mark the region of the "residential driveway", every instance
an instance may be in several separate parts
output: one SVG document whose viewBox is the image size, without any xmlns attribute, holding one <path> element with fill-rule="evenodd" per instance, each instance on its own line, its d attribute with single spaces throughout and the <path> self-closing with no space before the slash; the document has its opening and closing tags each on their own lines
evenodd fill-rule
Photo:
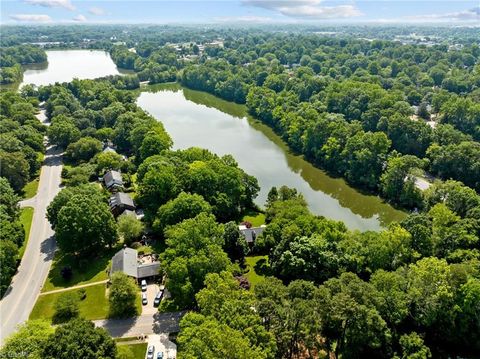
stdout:
<svg viewBox="0 0 480 359">
<path fill-rule="evenodd" d="M 147 287 L 147 291 L 146 291 L 148 303 L 147 305 L 142 305 L 142 315 L 153 315 L 158 312 L 158 308 L 154 307 L 154 299 L 159 287 L 158 286 L 157 284 L 148 284 Z"/>
<path fill-rule="evenodd" d="M 34 211 L 29 239 L 24 255 L 16 274 L 0 303 L 0 345 L 10 334 L 14 332 L 17 326 L 27 320 L 48 274 L 53 258 L 55 250 L 54 232 L 46 218 L 46 209 L 50 202 L 60 190 L 62 163 L 62 152 L 51 145 L 46 151 L 45 159 L 41 170 L 37 195 L 30 200 L 25 201 L 21 204 L 34 207 Z"/>
<path fill-rule="evenodd" d="M 177 350 L 176 345 L 170 341 L 167 334 L 153 334 L 148 336 L 148 346 L 152 345 L 155 347 L 154 358 L 156 359 L 159 352 L 163 352 L 163 359 L 172 359 L 176 358 L 176 354 Z"/>
<path fill-rule="evenodd" d="M 156 312 L 154 315 L 148 314 L 142 315 L 134 318 L 124 319 L 107 319 L 94 321 L 96 326 L 105 328 L 113 337 L 136 337 L 143 334 L 146 335 L 152 334 L 173 333 L 179 331 L 179 323 L 185 312 L 160 313 Z"/>
</svg>

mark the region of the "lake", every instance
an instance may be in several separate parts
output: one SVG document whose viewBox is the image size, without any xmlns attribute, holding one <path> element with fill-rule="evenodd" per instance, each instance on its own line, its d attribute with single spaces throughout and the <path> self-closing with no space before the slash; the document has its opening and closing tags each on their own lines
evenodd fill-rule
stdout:
<svg viewBox="0 0 480 359">
<path fill-rule="evenodd" d="M 33 84 L 38 86 L 52 84 L 56 82 L 69 82 L 75 78 L 82 79 L 92 79 L 111 75 L 115 75 L 126 72 L 118 69 L 108 53 L 100 50 L 52 50 L 47 52 L 47 62 L 39 64 L 28 65 L 24 66 L 25 71 L 23 76 L 23 80 L 20 86 L 27 84 Z"/>
<path fill-rule="evenodd" d="M 183 88 L 176 83 L 144 87 L 137 100 L 137 104 L 163 123 L 174 142 L 174 149 L 182 149 L 194 146 L 205 148 L 219 155 L 231 154 L 245 171 L 258 179 L 261 190 L 256 200 L 257 204 L 263 207 L 271 187 L 285 185 L 295 188 L 303 194 L 312 212 L 333 219 L 343 221 L 350 229 L 369 230 L 378 230 L 392 222 L 403 219 L 406 215 L 383 201 L 377 196 L 363 194 L 350 186 L 342 179 L 331 177 L 299 156 L 291 153 L 285 143 L 267 126 L 249 116 L 245 106 L 225 101 L 206 93 Z"/>
</svg>

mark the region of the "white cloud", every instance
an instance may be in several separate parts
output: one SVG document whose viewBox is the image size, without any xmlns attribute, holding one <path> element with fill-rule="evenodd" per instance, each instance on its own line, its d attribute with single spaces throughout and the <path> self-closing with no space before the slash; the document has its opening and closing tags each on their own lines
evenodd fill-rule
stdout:
<svg viewBox="0 0 480 359">
<path fill-rule="evenodd" d="M 412 16 L 406 17 L 411 20 L 422 21 L 438 22 L 453 21 L 480 21 L 480 6 L 468 10 L 456 12 L 437 14 L 420 15 Z"/>
<path fill-rule="evenodd" d="M 27 3 L 34 5 L 39 5 L 39 6 L 52 8 L 53 7 L 59 7 L 64 8 L 71 11 L 75 10 L 75 8 L 70 1 L 71 0 L 23 0 Z"/>
<path fill-rule="evenodd" d="M 51 22 L 52 19 L 48 15 L 38 14 L 13 14 L 9 16 L 11 19 L 22 22 L 37 22 L 42 23 Z"/>
<path fill-rule="evenodd" d="M 105 13 L 106 13 L 104 9 L 97 7 L 92 7 L 88 10 L 90 14 L 97 16 L 105 15 Z"/>
<path fill-rule="evenodd" d="M 214 20 L 218 22 L 227 23 L 240 23 L 238 22 L 247 23 L 263 23 L 272 22 L 272 18 L 268 17 L 256 16 L 251 16 L 248 15 L 244 16 L 237 16 L 229 17 L 231 16 L 220 17 L 216 17 Z"/>
<path fill-rule="evenodd" d="M 319 19 L 348 18 L 362 15 L 358 8 L 353 5 L 323 6 L 321 4 L 322 0 L 244 0 L 241 2 L 247 6 L 259 7 L 265 9 L 275 11 L 285 16 L 296 18 L 314 20 Z"/>
<path fill-rule="evenodd" d="M 87 21 L 87 19 L 84 15 L 80 14 L 76 16 L 71 19 L 76 22 L 83 22 Z"/>
</svg>

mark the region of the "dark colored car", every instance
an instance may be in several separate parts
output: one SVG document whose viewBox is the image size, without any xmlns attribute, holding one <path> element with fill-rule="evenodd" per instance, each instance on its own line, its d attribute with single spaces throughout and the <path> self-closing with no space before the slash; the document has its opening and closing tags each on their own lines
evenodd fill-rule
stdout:
<svg viewBox="0 0 480 359">
<path fill-rule="evenodd" d="M 156 295 L 154 301 L 154 305 L 155 307 L 159 306 L 160 303 L 162 299 L 163 295 L 163 290 L 160 290 Z"/>
</svg>

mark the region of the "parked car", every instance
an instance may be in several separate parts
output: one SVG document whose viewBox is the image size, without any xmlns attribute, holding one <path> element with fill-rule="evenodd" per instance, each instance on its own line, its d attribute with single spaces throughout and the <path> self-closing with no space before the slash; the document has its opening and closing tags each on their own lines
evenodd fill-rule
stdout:
<svg viewBox="0 0 480 359">
<path fill-rule="evenodd" d="M 148 303 L 147 297 L 146 293 L 142 293 L 142 303 L 143 305 L 147 305 Z"/>
<path fill-rule="evenodd" d="M 163 353 L 164 352 L 158 352 L 157 355 L 157 359 L 163 359 L 164 358 Z"/>
<path fill-rule="evenodd" d="M 152 345 L 148 347 L 147 352 L 147 359 L 154 359 L 154 357 L 155 347 Z"/>
<path fill-rule="evenodd" d="M 141 289 L 142 291 L 146 291 L 147 289 L 147 284 L 146 280 L 142 280 L 141 283 Z"/>
<path fill-rule="evenodd" d="M 154 307 L 159 306 L 159 305 L 162 299 L 163 295 L 163 290 L 160 290 L 156 295 L 154 301 L 154 306 L 156 306 Z"/>
</svg>

